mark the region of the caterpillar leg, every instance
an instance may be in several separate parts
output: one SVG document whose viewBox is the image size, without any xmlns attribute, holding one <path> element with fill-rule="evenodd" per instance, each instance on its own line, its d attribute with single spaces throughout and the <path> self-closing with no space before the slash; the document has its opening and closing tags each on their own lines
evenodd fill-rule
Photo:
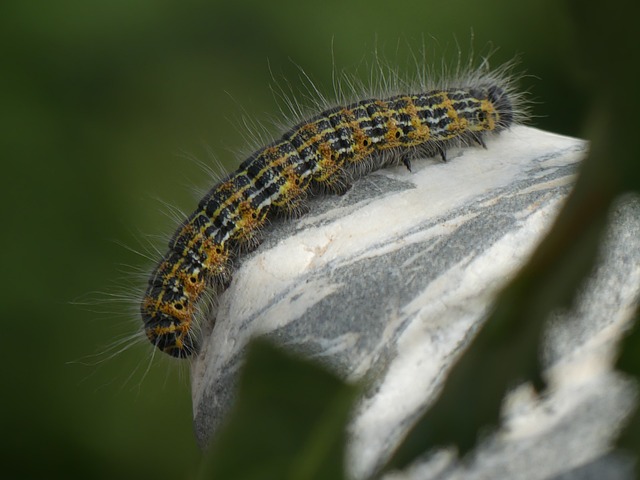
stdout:
<svg viewBox="0 0 640 480">
<path fill-rule="evenodd" d="M 486 149 L 487 149 L 487 147 L 482 136 L 478 135 L 474 135 L 473 138 L 474 141 L 483 148 Z"/>
<path fill-rule="evenodd" d="M 241 245 L 240 250 L 243 252 L 248 253 L 252 252 L 258 248 L 262 244 L 264 240 L 264 236 L 260 233 L 254 232 L 250 237 L 245 238 Z"/>
<path fill-rule="evenodd" d="M 282 214 L 291 219 L 296 219 L 301 217 L 309 213 L 310 209 L 308 205 L 302 202 L 290 206 L 284 213 Z"/>
<path fill-rule="evenodd" d="M 345 173 L 335 174 L 330 178 L 322 181 L 314 180 L 314 190 L 321 192 L 342 196 L 348 192 L 352 188 L 352 184 L 348 177 Z"/>
<path fill-rule="evenodd" d="M 308 214 L 310 209 L 303 199 L 297 199 L 294 201 L 288 201 L 285 205 L 279 206 L 275 209 L 273 211 L 275 218 L 290 219 L 296 219 Z"/>
<path fill-rule="evenodd" d="M 329 184 L 326 184 L 325 187 L 328 191 L 338 196 L 342 196 L 346 194 L 352 187 L 352 183 L 346 180 L 346 177 L 342 177 L 335 180 Z"/>
<path fill-rule="evenodd" d="M 409 172 L 412 172 L 411 163 L 411 159 L 409 155 L 405 154 L 400 157 L 400 161 L 402 162 Z"/>
<path fill-rule="evenodd" d="M 446 163 L 447 162 L 446 153 L 445 147 L 441 145 L 437 145 L 437 150 L 441 157 L 442 161 Z"/>
</svg>

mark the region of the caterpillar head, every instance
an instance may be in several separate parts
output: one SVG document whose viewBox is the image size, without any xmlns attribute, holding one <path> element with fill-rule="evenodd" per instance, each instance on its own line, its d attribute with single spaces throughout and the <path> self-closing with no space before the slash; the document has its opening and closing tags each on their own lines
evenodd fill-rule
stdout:
<svg viewBox="0 0 640 480">
<path fill-rule="evenodd" d="M 141 313 L 144 323 L 145 332 L 150 342 L 162 351 L 174 357 L 185 358 L 196 352 L 198 347 L 196 337 L 192 329 L 192 320 L 187 311 L 187 306 L 182 303 L 174 303 L 155 301 L 152 297 L 146 296 L 141 307 Z"/>
<path fill-rule="evenodd" d="M 204 287 L 201 272 L 185 269 L 185 262 L 174 254 L 170 254 L 165 260 L 160 263 L 151 278 L 148 287 L 141 304 L 140 310 L 146 334 L 150 342 L 162 351 L 172 356 L 183 358 L 188 356 L 195 352 L 197 348 L 193 327 L 194 304 Z"/>
</svg>

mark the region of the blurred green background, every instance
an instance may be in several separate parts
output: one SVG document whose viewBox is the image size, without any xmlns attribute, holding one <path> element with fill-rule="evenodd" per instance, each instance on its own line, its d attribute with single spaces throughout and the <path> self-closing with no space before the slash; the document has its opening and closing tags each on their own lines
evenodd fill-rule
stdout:
<svg viewBox="0 0 640 480">
<path fill-rule="evenodd" d="M 187 363 L 157 357 L 150 363 L 150 345 L 140 344 L 110 359 L 108 345 L 140 328 L 134 304 L 75 305 L 129 288 L 126 271 L 149 269 L 153 263 L 130 250 L 144 250 L 148 241 L 171 232 L 175 224 L 159 199 L 188 212 L 197 204 L 194 188 L 208 188 L 211 180 L 189 156 L 214 165 L 209 147 L 219 161 L 231 168 L 238 160 L 232 152 L 246 145 L 238 120 L 241 114 L 265 120 L 279 111 L 269 87 L 273 82 L 270 71 L 300 88 L 298 64 L 329 94 L 333 65 L 351 72 L 377 48 L 391 61 L 398 45 L 401 52 L 418 51 L 424 42 L 430 50 L 455 54 L 455 39 L 466 52 L 473 31 L 475 51 L 484 53 L 489 42 L 500 49 L 491 59 L 494 66 L 520 55 L 520 70 L 529 74 L 521 84 L 532 93 L 533 126 L 579 137 L 587 100 L 572 85 L 576 80 L 570 49 L 571 28 L 559 2 L 534 0 L 384 1 L 343 1 L 222 2 L 150 0 L 67 0 L 33 2 L 4 0 L 0 5 L 0 96 L 3 232 L 2 241 L 2 386 L 3 478 L 192 478 L 201 460 L 192 432 Z"/>
</svg>

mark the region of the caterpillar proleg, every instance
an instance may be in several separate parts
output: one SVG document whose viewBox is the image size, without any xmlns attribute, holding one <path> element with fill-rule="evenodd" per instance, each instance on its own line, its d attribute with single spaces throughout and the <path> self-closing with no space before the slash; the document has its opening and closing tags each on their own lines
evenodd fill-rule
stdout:
<svg viewBox="0 0 640 480">
<path fill-rule="evenodd" d="M 419 156 L 439 156 L 446 161 L 446 151 L 453 146 L 485 146 L 485 136 L 503 131 L 520 120 L 520 96 L 515 92 L 506 67 L 493 72 L 489 71 L 483 68 L 434 85 L 425 80 L 415 87 L 328 107 L 287 129 L 279 138 L 254 152 L 232 173 L 211 189 L 202 199 L 195 210 L 178 228 L 169 243 L 167 252 L 152 272 L 141 306 L 141 313 L 148 340 L 159 349 L 175 357 L 186 357 L 198 351 L 198 340 L 193 321 L 203 298 L 218 295 L 231 280 L 233 260 L 257 244 L 257 234 L 272 217 L 304 212 L 305 198 L 323 192 L 342 194 L 348 191 L 353 180 L 366 173 L 387 166 L 404 164 L 410 171 L 412 159 Z"/>
</svg>

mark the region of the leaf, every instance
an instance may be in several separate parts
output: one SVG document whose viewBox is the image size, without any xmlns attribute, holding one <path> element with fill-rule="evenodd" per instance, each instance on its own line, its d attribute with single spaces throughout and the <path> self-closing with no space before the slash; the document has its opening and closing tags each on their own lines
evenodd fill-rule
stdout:
<svg viewBox="0 0 640 480">
<path fill-rule="evenodd" d="M 250 479 L 344 479 L 345 429 L 359 388 L 348 385 L 330 373 L 308 361 L 295 358 L 278 350 L 262 340 L 256 340 L 249 346 L 246 363 L 240 379 L 237 401 L 227 424 L 216 438 L 208 455 L 200 478 L 231 479 L 235 480 Z"/>
<path fill-rule="evenodd" d="M 640 192 L 640 169 L 633 140 L 637 134 L 638 95 L 628 95 L 635 83 L 629 84 L 627 49 L 619 49 L 633 27 L 632 22 L 620 1 L 615 1 L 604 10 L 599 2 L 568 1 L 576 27 L 579 55 L 587 64 L 595 81 L 593 86 L 594 110 L 589 129 L 592 146 L 573 191 L 549 234 L 538 248 L 528 264 L 501 294 L 493 312 L 468 349 L 451 370 L 440 396 L 426 413 L 422 415 L 384 468 L 388 470 L 403 467 L 434 447 L 455 444 L 463 455 L 474 447 L 480 433 L 488 427 L 498 425 L 501 402 L 509 388 L 522 381 L 531 381 L 540 389 L 543 385 L 538 355 L 542 329 L 546 319 L 554 310 L 569 306 L 584 277 L 592 269 L 609 208 L 617 196 L 629 191 Z M 594 30 L 604 29 L 612 34 L 593 35 Z M 630 54 L 637 56 L 638 48 Z"/>
<path fill-rule="evenodd" d="M 621 347 L 621 352 L 616 364 L 616 368 L 629 375 L 634 376 L 640 385 L 640 306 L 638 306 L 635 316 L 635 324 L 632 329 L 623 340 Z M 627 424 L 618 437 L 617 446 L 635 454 L 638 459 L 640 456 L 640 406 L 636 405 L 636 409 L 630 418 Z"/>
</svg>

